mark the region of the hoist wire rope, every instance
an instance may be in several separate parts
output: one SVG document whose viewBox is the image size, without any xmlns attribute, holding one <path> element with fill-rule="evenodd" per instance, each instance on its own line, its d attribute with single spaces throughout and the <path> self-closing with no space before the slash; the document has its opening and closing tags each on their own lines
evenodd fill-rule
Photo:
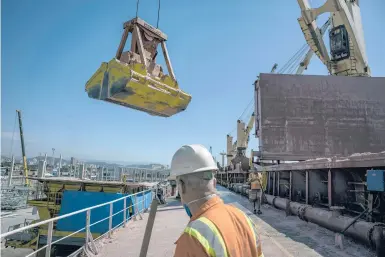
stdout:
<svg viewBox="0 0 385 257">
<path fill-rule="evenodd" d="M 235 127 L 226 135 L 231 135 L 236 129 L 236 127 Z"/>
<path fill-rule="evenodd" d="M 246 126 L 247 126 L 254 111 L 252 107 L 247 113 L 246 119 L 244 121 Z"/>
<path fill-rule="evenodd" d="M 159 24 L 160 14 L 160 0 L 158 0 L 158 13 L 157 20 L 157 24 L 156 28 L 158 28 Z"/>
<path fill-rule="evenodd" d="M 254 111 L 255 106 L 254 105 L 254 101 L 252 101 L 252 103 L 249 107 L 249 109 L 246 116 L 245 117 L 245 122 L 249 122 L 247 121 L 251 118 L 250 117 Z"/>
<path fill-rule="evenodd" d="M 136 11 L 136 18 L 138 18 L 138 15 L 139 3 L 140 0 L 137 0 Z"/>
<path fill-rule="evenodd" d="M 291 63 L 286 69 L 284 73 L 287 74 L 292 74 L 293 70 L 294 70 L 298 67 L 300 62 L 301 62 L 301 60 L 306 53 L 306 48 L 304 48 L 292 61 Z"/>
<path fill-rule="evenodd" d="M 161 4 L 160 0 L 158 0 L 158 4 L 157 19 L 157 23 L 156 28 L 160 27 L 159 26 L 160 16 L 160 8 Z M 137 0 L 136 7 L 136 18 L 138 18 L 139 5 L 140 1 L 141 0 Z"/>
<path fill-rule="evenodd" d="M 295 64 L 298 59 L 303 53 L 307 46 L 306 44 L 302 46 L 300 50 L 296 52 L 284 66 L 280 69 L 278 73 L 279 73 L 283 74 L 288 72 L 288 70 L 293 66 L 291 65 Z"/>
<path fill-rule="evenodd" d="M 296 67 L 298 67 L 298 60 L 302 60 L 307 52 L 308 50 L 308 44 L 305 43 L 305 44 L 301 46 L 301 47 L 285 64 L 277 73 L 283 73 L 288 70 L 295 70 Z M 242 118 L 245 113 L 250 107 L 251 105 L 254 101 L 254 97 L 252 97 L 252 99 L 250 101 L 246 106 L 239 118 L 237 118 L 242 120 Z M 228 134 L 231 134 L 236 128 L 236 127 L 232 129 Z M 251 112 L 250 117 L 252 113 L 253 112 Z"/>
<path fill-rule="evenodd" d="M 310 48 L 305 48 L 301 54 L 297 56 L 297 58 L 295 59 L 290 67 L 288 67 L 287 72 L 288 74 L 292 74 L 297 70 L 299 65 L 300 65 L 300 63 L 305 57 L 309 49 Z"/>
<path fill-rule="evenodd" d="M 303 60 L 304 60 L 310 49 L 310 47 L 307 47 L 300 58 L 299 58 L 298 62 L 292 70 L 292 73 L 295 73 L 298 68 Z"/>
<path fill-rule="evenodd" d="M 241 114 L 238 118 L 238 120 L 241 120 L 245 122 L 247 122 L 249 121 L 245 119 L 249 119 L 249 118 L 251 115 L 253 111 L 252 105 L 254 98 L 252 98 L 248 103 L 246 107 L 244 109 Z M 229 135 L 235 131 L 237 127 L 235 127 L 227 134 Z M 249 114 L 250 112 L 250 115 L 243 115 L 245 114 Z M 251 110 L 250 108 L 251 106 Z"/>
<path fill-rule="evenodd" d="M 304 44 L 290 59 L 286 62 L 278 72 L 278 73 L 282 73 L 286 71 L 288 66 L 292 64 L 294 58 L 295 60 L 301 52 L 302 54 L 303 50 L 307 47 L 307 44 Z"/>
<path fill-rule="evenodd" d="M 306 44 L 304 44 L 290 59 L 278 72 L 278 73 L 282 73 L 290 69 L 291 70 L 295 69 L 298 65 L 295 64 L 298 64 L 299 59 L 303 58 L 304 54 L 306 54 L 308 45 Z M 246 111 L 248 110 L 254 101 L 254 97 L 252 97 L 252 98 L 248 103 L 241 114 L 238 119 L 242 120 Z M 236 127 L 230 131 L 228 134 L 231 134 L 236 128 Z"/>
<path fill-rule="evenodd" d="M 14 137 L 16 128 L 17 114 L 16 112 L 15 116 L 13 129 L 11 142 L 11 146 L 9 156 L 11 158 L 13 151 Z"/>
<path fill-rule="evenodd" d="M 297 70 L 301 64 L 302 61 L 304 60 L 308 53 L 310 49 L 310 47 L 308 47 L 301 58 L 300 59 L 298 64 L 295 68 L 295 70 Z M 293 72 L 294 74 L 294 71 Z"/>
<path fill-rule="evenodd" d="M 253 102 L 254 98 L 255 97 L 253 97 L 245 108 L 242 113 L 239 117 L 240 120 L 243 120 L 241 119 L 245 116 L 243 116 L 250 107 Z"/>
</svg>

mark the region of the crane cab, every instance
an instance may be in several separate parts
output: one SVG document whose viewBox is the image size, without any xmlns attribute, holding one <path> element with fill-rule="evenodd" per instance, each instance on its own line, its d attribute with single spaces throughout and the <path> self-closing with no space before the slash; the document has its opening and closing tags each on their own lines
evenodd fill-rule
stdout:
<svg viewBox="0 0 385 257">
<path fill-rule="evenodd" d="M 121 105 L 130 108 L 142 111 L 154 116 L 169 117 L 186 109 L 191 100 L 191 96 L 180 89 L 174 74 L 167 50 L 166 45 L 167 36 L 162 32 L 139 18 L 135 18 L 123 24 L 124 32 L 120 44 L 115 57 L 108 62 L 103 62 L 100 67 L 88 81 L 86 84 L 85 89 L 90 98 L 101 100 Z M 168 74 L 164 74 L 162 66 L 156 63 L 157 49 L 160 43 L 167 67 Z M 130 51 L 123 51 L 130 32 L 132 35 Z"/>
<path fill-rule="evenodd" d="M 340 25 L 331 29 L 329 34 L 330 40 L 330 48 L 331 56 L 333 61 L 337 61 L 349 58 L 350 56 L 349 36 L 346 28 L 344 25 Z"/>
</svg>

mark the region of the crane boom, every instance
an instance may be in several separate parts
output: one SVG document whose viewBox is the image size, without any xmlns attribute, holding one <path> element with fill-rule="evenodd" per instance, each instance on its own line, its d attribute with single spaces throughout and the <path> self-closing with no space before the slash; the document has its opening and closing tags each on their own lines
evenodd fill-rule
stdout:
<svg viewBox="0 0 385 257">
<path fill-rule="evenodd" d="M 233 159 L 236 148 L 237 141 L 236 143 L 236 140 L 233 144 L 233 137 L 231 135 L 227 135 L 227 147 L 226 151 L 227 163 L 228 166 L 230 164 L 232 159 Z"/>
<path fill-rule="evenodd" d="M 312 49 L 310 48 L 306 54 L 304 58 L 301 62 L 296 72 L 296 74 L 302 74 L 307 68 L 314 53 Z M 320 31 L 321 36 L 323 36 L 327 29 L 330 25 L 331 21 L 330 17 L 321 28 Z"/>
<path fill-rule="evenodd" d="M 326 66 L 330 60 L 325 44 L 323 40 L 319 29 L 315 20 L 308 17 L 308 11 L 311 10 L 310 3 L 309 5 L 308 0 L 298 0 L 298 3 L 301 9 L 302 14 L 298 21 L 302 31 L 305 37 L 306 42 L 307 42 L 311 49 L 319 58 Z"/>
<path fill-rule="evenodd" d="M 276 69 L 277 69 L 278 65 L 279 64 L 275 63 L 272 68 L 271 71 L 271 73 L 275 73 Z"/>
<path fill-rule="evenodd" d="M 249 140 L 249 136 L 250 132 L 254 126 L 255 118 L 254 112 L 253 112 L 245 129 L 245 123 L 240 120 L 236 121 L 238 122 L 237 133 L 238 136 L 237 141 L 237 145 L 236 147 L 238 152 L 241 152 L 247 149 Z"/>
<path fill-rule="evenodd" d="M 368 63 L 365 47 L 359 4 L 359 0 L 352 0 L 348 1 L 342 0 L 328 0 L 321 6 L 317 8 L 311 8 L 307 0 L 297 0 L 301 9 L 301 16 L 298 20 L 306 40 L 311 49 L 327 67 L 331 75 L 358 76 L 370 76 L 370 70 Z M 330 12 L 331 28 L 329 33 L 330 45 L 330 57 L 327 51 L 322 36 L 321 30 L 317 27 L 316 20 L 318 16 L 326 12 Z"/>
<path fill-rule="evenodd" d="M 18 117 L 19 126 L 20 136 L 21 146 L 23 162 L 23 174 L 25 177 L 25 182 L 27 186 L 29 184 L 28 175 L 28 170 L 26 157 L 24 140 L 23 129 L 22 123 L 21 112 L 20 110 L 16 110 Z"/>
<path fill-rule="evenodd" d="M 246 156 L 245 151 L 248 148 L 249 138 L 250 133 L 254 126 L 255 120 L 255 116 L 254 112 L 253 112 L 250 117 L 247 125 L 245 128 L 245 124 L 242 120 L 238 119 L 237 122 L 237 140 L 233 143 L 232 144 L 233 137 L 229 135 L 227 135 L 227 164 L 229 165 L 232 161 L 233 160 L 238 160 L 239 162 L 239 158 L 243 158 Z M 270 72 L 274 74 L 277 68 L 279 64 L 275 63 L 272 68 Z M 255 86 L 258 80 L 258 78 L 254 83 Z"/>
<path fill-rule="evenodd" d="M 246 149 L 247 149 L 249 141 L 249 136 L 252 129 L 254 125 L 255 121 L 255 116 L 254 112 L 253 112 L 249 120 L 249 122 L 245 130 L 245 136 L 246 140 L 245 145 Z"/>
</svg>

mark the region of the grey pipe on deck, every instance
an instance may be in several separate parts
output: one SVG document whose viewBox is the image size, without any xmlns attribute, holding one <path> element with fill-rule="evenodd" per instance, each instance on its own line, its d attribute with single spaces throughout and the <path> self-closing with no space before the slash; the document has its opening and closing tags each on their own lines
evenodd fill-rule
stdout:
<svg viewBox="0 0 385 257">
<path fill-rule="evenodd" d="M 279 209 L 284 210 L 288 213 L 298 216 L 302 220 L 316 224 L 338 233 L 342 232 L 346 226 L 352 222 L 354 218 L 343 216 L 334 212 L 291 201 L 290 200 L 265 194 L 266 199 L 269 204 Z M 353 238 L 370 246 L 376 250 L 377 256 L 385 256 L 385 224 L 381 223 L 372 223 L 364 221 L 358 221 L 348 228 L 344 234 Z"/>
</svg>

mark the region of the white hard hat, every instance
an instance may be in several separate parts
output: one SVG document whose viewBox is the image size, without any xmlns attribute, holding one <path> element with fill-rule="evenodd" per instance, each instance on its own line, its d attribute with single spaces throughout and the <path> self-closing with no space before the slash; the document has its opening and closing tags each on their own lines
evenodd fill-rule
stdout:
<svg viewBox="0 0 385 257">
<path fill-rule="evenodd" d="M 170 176 L 175 177 L 187 174 L 205 171 L 213 170 L 217 170 L 218 168 L 212 156 L 208 150 L 202 145 L 196 144 L 191 145 L 186 145 L 181 147 L 174 155 L 171 162 L 171 171 Z"/>
</svg>

